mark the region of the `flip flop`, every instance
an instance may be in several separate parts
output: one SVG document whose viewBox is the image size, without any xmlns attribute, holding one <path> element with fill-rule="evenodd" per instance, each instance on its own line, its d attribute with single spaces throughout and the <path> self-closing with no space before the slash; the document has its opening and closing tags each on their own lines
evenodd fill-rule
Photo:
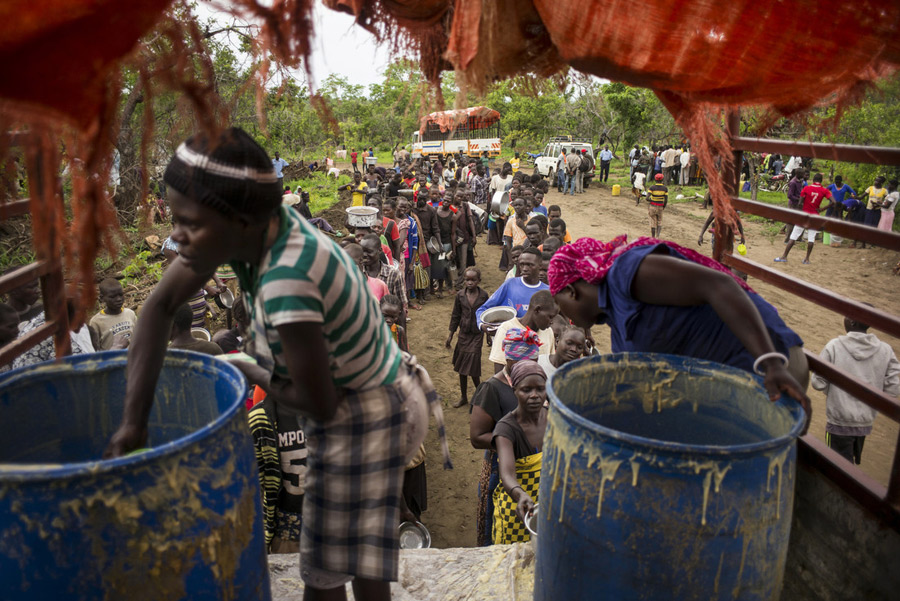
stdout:
<svg viewBox="0 0 900 601">
<path fill-rule="evenodd" d="M 807 265 L 811 263 L 807 260 L 805 259 L 800 262 L 803 264 L 807 264 Z"/>
<path fill-rule="evenodd" d="M 774 259 L 774 262 L 781 263 L 786 263 L 787 261 L 787 259 L 779 257 L 778 257 Z"/>
</svg>

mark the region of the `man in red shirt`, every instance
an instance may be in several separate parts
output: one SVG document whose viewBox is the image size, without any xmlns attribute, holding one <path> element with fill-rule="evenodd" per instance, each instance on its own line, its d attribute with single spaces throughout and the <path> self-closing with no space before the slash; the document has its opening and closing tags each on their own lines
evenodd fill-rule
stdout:
<svg viewBox="0 0 900 601">
<path fill-rule="evenodd" d="M 357 160 L 358 154 L 355 150 L 356 149 L 352 147 L 350 155 L 352 167 L 354 172 L 359 172 Z"/>
<path fill-rule="evenodd" d="M 822 186 L 823 176 L 820 172 L 813 177 L 813 183 L 803 188 L 800 195 L 803 211 L 810 214 L 819 214 L 830 206 L 832 197 L 830 191 Z M 787 256 L 797 240 L 801 237 L 804 227 L 794 224 L 789 240 L 782 256 L 773 261 L 782 263 L 787 262 Z M 814 244 L 817 230 L 807 229 L 807 238 L 808 242 L 806 256 L 802 263 L 809 264 L 809 260 Z M 820 206 L 824 199 L 829 199 L 825 206 Z"/>
</svg>

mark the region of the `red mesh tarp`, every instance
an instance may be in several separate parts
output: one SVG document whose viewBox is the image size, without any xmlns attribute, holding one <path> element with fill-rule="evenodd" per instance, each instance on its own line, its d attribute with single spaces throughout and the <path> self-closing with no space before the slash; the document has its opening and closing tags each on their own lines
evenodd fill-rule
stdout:
<svg viewBox="0 0 900 601">
<path fill-rule="evenodd" d="M 450 110 L 430 113 L 421 119 L 421 127 L 420 131 L 424 131 L 428 124 L 432 123 L 440 127 L 441 131 L 444 132 L 468 123 L 473 119 L 473 127 L 487 127 L 497 122 L 500 118 L 500 114 L 496 111 L 486 107 L 480 106 L 464 109 Z"/>
<path fill-rule="evenodd" d="M 380 40 L 417 55 L 427 79 L 436 83 L 442 70 L 455 68 L 462 93 L 481 90 L 493 80 L 523 74 L 544 78 L 570 67 L 598 76 L 653 88 L 681 125 L 709 179 L 718 218 L 730 221 L 733 213 L 716 170 L 716 158 L 727 158 L 728 145 L 722 131 L 721 108 L 742 103 L 772 109 L 774 114 L 790 115 L 824 101 L 841 103 L 858 98 L 869 83 L 892 72 L 900 62 L 900 2 L 894 0 L 620 0 L 322 0 L 326 6 L 354 14 L 359 24 L 380 36 Z M 118 85 L 118 62 L 152 26 L 172 0 L 0 0 L 0 98 L 5 116 L 62 117 L 82 131 L 81 145 L 68 144 L 67 155 L 80 159 L 91 185 L 87 192 L 76 187 L 72 202 L 91 194 L 97 204 L 102 195 L 95 171 L 115 134 L 112 90 Z M 311 0 L 231 0 L 232 8 L 261 26 L 256 49 L 266 69 L 269 55 L 293 68 L 309 54 Z M 184 79 L 174 83 L 194 100 L 212 90 Z M 88 269 L 98 241 L 78 242 L 93 245 L 79 259 Z"/>
<path fill-rule="evenodd" d="M 108 97 L 109 72 L 127 52 L 133 48 L 140 37 L 152 27 L 171 0 L 3 0 L 0 4 L 0 98 L 14 100 L 39 111 L 52 110 L 66 117 L 84 130 L 100 116 L 102 106 Z"/>
</svg>

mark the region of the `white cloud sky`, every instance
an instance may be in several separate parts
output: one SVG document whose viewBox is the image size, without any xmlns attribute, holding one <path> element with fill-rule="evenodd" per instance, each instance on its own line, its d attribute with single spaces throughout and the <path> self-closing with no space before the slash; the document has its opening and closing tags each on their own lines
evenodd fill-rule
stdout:
<svg viewBox="0 0 900 601">
<path fill-rule="evenodd" d="M 350 83 L 367 87 L 382 80 L 384 70 L 391 60 L 387 45 L 379 46 L 372 34 L 354 23 L 354 18 L 350 15 L 326 8 L 321 2 L 315 1 L 313 10 L 314 32 L 312 47 L 311 67 L 315 85 L 319 84 L 329 75 L 335 73 L 346 77 Z M 221 12 L 207 4 L 202 3 L 196 6 L 196 11 L 201 20 L 211 17 L 223 24 L 230 23 L 233 18 L 230 14 Z M 298 78 L 303 78 L 305 74 L 298 74 Z"/>
<path fill-rule="evenodd" d="M 350 83 L 366 86 L 381 81 L 384 70 L 390 59 L 387 45 L 378 46 L 373 35 L 354 23 L 353 16 L 326 8 L 319 2 L 314 2 L 314 19 L 316 36 L 313 41 L 312 69 L 315 83 L 319 83 L 330 74 L 335 73 L 347 77 Z"/>
</svg>

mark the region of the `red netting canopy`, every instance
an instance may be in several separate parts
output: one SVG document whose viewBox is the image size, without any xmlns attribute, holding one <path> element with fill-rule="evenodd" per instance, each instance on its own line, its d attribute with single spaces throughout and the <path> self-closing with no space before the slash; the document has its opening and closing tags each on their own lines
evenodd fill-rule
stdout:
<svg viewBox="0 0 900 601">
<path fill-rule="evenodd" d="M 432 123 L 438 125 L 443 132 L 447 131 L 468 123 L 475 123 L 479 127 L 487 127 L 497 122 L 500 118 L 500 114 L 496 111 L 486 107 L 480 106 L 460 109 L 436 112 L 432 112 L 421 119 L 421 131 L 424 131 L 427 124 Z"/>
<path fill-rule="evenodd" d="M 900 62 L 900 3 L 896 0 L 627 0 L 322 0 L 327 7 L 355 14 L 357 22 L 397 49 L 416 55 L 428 80 L 438 82 L 441 70 L 456 69 L 460 85 L 478 91 L 496 79 L 525 74 L 543 78 L 570 67 L 593 75 L 653 89 L 683 127 L 709 180 L 718 216 L 730 222 L 733 213 L 715 168 L 715 157 L 728 152 L 718 111 L 726 105 L 758 105 L 772 110 L 772 114 L 791 115 L 821 102 L 843 103 L 855 99 L 873 81 L 892 72 Z M 83 134 L 84 165 L 95 165 L 103 143 L 109 153 L 110 125 L 114 118 L 107 105 L 118 62 L 159 19 L 172 0 L 5 0 L 0 3 L 0 99 L 4 117 L 38 113 L 76 126 Z M 232 9 L 261 26 L 259 50 L 264 60 L 270 55 L 292 67 L 309 54 L 312 0 L 231 0 Z M 106 201 L 96 188 L 76 188 L 72 197 L 87 193 L 97 202 Z M 175 83 L 196 98 L 198 87 L 184 80 Z M 83 269 L 90 269 L 94 255 L 80 257 Z"/>
</svg>

